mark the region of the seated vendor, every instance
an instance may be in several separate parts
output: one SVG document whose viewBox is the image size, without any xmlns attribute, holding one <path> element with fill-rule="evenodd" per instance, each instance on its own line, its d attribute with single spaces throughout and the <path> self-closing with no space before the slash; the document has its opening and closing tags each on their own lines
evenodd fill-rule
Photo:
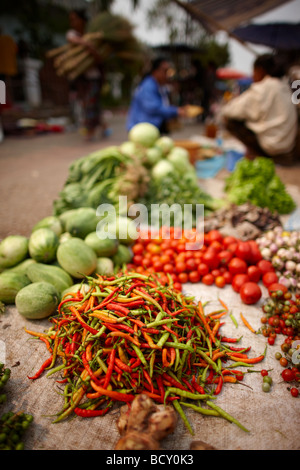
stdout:
<svg viewBox="0 0 300 470">
<path fill-rule="evenodd" d="M 294 158 L 298 121 L 296 107 L 292 101 L 292 92 L 287 82 L 275 70 L 275 62 L 272 54 L 265 54 L 255 59 L 253 70 L 253 83 L 250 88 L 224 106 L 221 112 L 227 130 L 244 144 L 246 148 L 246 157 L 252 159 L 258 156 L 264 156 L 272 158 L 275 163 L 286 165 L 294 163 Z"/>
</svg>

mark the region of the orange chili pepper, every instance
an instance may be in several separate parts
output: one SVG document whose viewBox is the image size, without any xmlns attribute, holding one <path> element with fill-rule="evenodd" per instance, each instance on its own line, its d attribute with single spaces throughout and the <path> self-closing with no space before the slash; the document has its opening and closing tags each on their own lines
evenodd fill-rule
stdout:
<svg viewBox="0 0 300 470">
<path fill-rule="evenodd" d="M 256 333 L 256 332 L 252 326 L 251 326 L 247 320 L 243 315 L 244 314 L 240 313 L 241 318 L 244 324 L 251 332 Z"/>
<path fill-rule="evenodd" d="M 207 330 L 210 337 L 213 342 L 215 343 L 215 338 L 209 325 L 205 317 L 202 304 L 200 300 L 198 303 L 199 308 L 196 312 L 202 322 Z"/>
</svg>

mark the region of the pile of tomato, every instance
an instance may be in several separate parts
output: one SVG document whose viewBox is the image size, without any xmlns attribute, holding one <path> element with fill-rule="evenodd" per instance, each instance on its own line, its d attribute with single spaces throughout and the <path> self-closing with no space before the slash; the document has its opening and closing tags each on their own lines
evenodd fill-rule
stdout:
<svg viewBox="0 0 300 470">
<path fill-rule="evenodd" d="M 254 304 L 262 297 L 262 291 L 258 283 L 262 282 L 267 288 L 272 284 L 277 283 L 278 279 L 273 266 L 269 261 L 263 259 L 259 247 L 255 240 L 243 241 L 231 236 L 224 236 L 217 230 L 212 230 L 197 238 L 197 232 L 182 232 L 174 228 L 167 228 L 163 227 L 155 237 L 142 233 L 133 246 L 133 257 L 132 262 L 137 272 L 159 273 L 161 277 L 161 282 L 169 282 L 169 277 L 172 278 L 174 288 L 181 290 L 184 283 L 202 283 L 206 285 L 214 285 L 220 288 L 231 285 L 234 290 L 239 293 L 242 301 L 246 304 Z"/>
</svg>

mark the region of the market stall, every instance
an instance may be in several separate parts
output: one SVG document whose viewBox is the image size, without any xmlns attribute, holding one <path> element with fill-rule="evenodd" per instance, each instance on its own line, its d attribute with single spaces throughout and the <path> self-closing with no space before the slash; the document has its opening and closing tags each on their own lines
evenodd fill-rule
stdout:
<svg viewBox="0 0 300 470">
<path fill-rule="evenodd" d="M 112 450 L 118 448 L 121 435 L 119 421 L 121 407 L 143 393 L 158 405 L 167 404 L 177 414 L 169 430 L 158 443 L 153 443 L 147 433 L 147 446 L 173 451 L 196 449 L 195 441 L 201 441 L 219 450 L 298 450 L 297 431 L 299 424 L 296 344 L 299 333 L 299 303 L 294 296 L 299 292 L 299 259 L 299 228 L 281 226 L 289 223 L 299 204 L 298 188 L 289 188 L 279 181 L 274 167 L 264 167 L 264 199 L 255 199 L 264 208 L 256 205 L 248 183 L 247 202 L 233 198 L 242 194 L 239 187 L 244 176 L 243 158 L 229 177 L 226 190 L 213 179 L 199 180 L 187 152 L 180 146 L 174 154 L 174 141 L 162 139 L 153 128 L 145 132 L 132 132 L 127 143 L 117 147 L 108 147 L 74 161 L 70 168 L 68 178 L 53 204 L 53 213 L 39 222 L 28 236 L 2 241 L 0 285 L 4 313 L 1 317 L 1 359 L 10 370 L 3 382 L 3 390 L 7 397 L 2 407 L 3 412 L 22 410 L 33 418 L 23 437 L 25 449 L 40 450 Z M 175 202 L 190 205 L 190 220 L 197 222 L 196 204 L 205 204 L 204 239 L 175 238 L 176 230 L 162 226 L 161 238 L 141 231 L 138 240 L 131 236 L 131 220 L 118 212 L 120 225 L 113 226 L 115 236 L 108 240 L 94 235 L 99 222 L 95 213 L 100 204 L 108 204 L 119 212 L 119 195 L 127 198 L 126 211 L 139 202 L 147 208 L 156 203 L 171 205 Z M 283 293 L 288 290 L 296 303 L 286 294 L 284 312 L 270 307 L 271 295 L 279 310 Z M 285 275 L 286 252 L 280 258 L 279 248 L 286 249 L 289 242 L 290 255 L 289 276 Z M 187 249 L 185 242 L 204 242 L 205 249 Z M 242 274 L 255 290 L 249 293 L 241 281 Z M 238 229 L 247 221 L 249 229 L 229 234 L 229 230 Z M 280 215 L 270 205 L 276 194 Z M 282 376 L 282 372 L 293 368 L 293 377 Z M 99 410 L 99 416 L 88 417 L 92 410 Z M 268 198 L 267 171 L 272 197 Z M 281 263 L 273 266 L 275 253 Z M 185 235 L 198 234 L 191 228 Z M 113 349 L 117 359 L 113 368 Z M 43 363 L 45 368 L 35 377 Z M 270 282 L 281 285 L 270 288 Z"/>
</svg>

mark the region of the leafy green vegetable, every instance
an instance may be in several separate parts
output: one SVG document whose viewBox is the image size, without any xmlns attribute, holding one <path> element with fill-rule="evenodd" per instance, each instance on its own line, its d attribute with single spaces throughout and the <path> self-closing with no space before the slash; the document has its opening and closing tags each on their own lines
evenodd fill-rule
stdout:
<svg viewBox="0 0 300 470">
<path fill-rule="evenodd" d="M 296 205 L 294 201 L 287 191 L 284 184 L 276 173 L 275 165 L 272 159 L 264 157 L 258 157 L 253 160 L 245 159 L 241 159 L 237 164 L 235 169 L 226 180 L 225 185 L 225 191 L 230 202 L 235 204 L 240 205 L 246 202 L 250 202 L 259 207 L 266 207 L 273 212 L 277 212 L 280 214 L 287 214 L 291 212 L 295 209 Z"/>
<path fill-rule="evenodd" d="M 224 203 L 214 198 L 205 192 L 198 186 L 197 179 L 192 179 L 189 174 L 178 175 L 178 174 L 174 172 L 165 176 L 162 180 L 158 181 L 154 179 L 150 181 L 148 190 L 144 198 L 142 198 L 139 202 L 147 206 L 149 218 L 148 222 L 151 223 L 151 209 L 153 204 L 166 204 L 171 207 L 174 204 L 179 204 L 182 209 L 184 205 L 190 205 L 190 207 L 185 206 L 185 210 L 189 211 L 193 219 L 193 225 L 196 226 L 196 204 L 204 204 L 204 214 L 210 213 L 220 207 Z M 175 224 L 175 218 L 172 213 L 170 223 Z"/>
</svg>

